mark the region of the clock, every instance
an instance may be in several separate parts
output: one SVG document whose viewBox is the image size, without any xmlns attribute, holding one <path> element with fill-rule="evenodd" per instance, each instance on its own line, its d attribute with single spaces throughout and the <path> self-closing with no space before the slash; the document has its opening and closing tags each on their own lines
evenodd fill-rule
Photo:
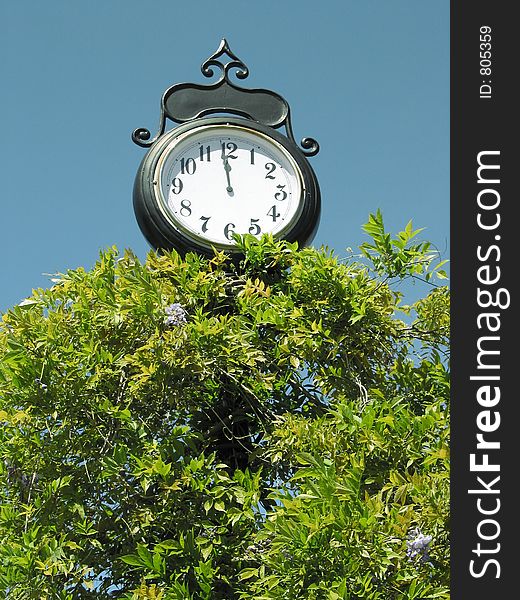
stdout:
<svg viewBox="0 0 520 600">
<path fill-rule="evenodd" d="M 192 83 L 175 84 L 165 91 L 162 97 L 160 127 L 154 138 L 148 129 L 140 128 L 133 131 L 132 138 L 137 145 L 149 148 L 138 169 L 134 184 L 133 201 L 138 225 L 151 246 L 157 249 L 192 251 L 211 257 L 216 249 L 239 255 L 235 234 L 249 234 L 259 238 L 264 234 L 304 245 L 311 241 L 316 231 L 320 216 L 320 192 L 316 176 L 307 159 L 318 152 L 320 145 L 312 138 L 303 138 L 300 147 L 296 144 L 292 131 L 289 106 L 285 99 L 271 90 L 243 88 L 230 79 L 230 72 L 235 69 L 238 80 L 246 78 L 249 72 L 247 66 L 232 52 L 224 38 L 215 53 L 202 64 L 202 74 L 212 78 L 215 66 L 221 70 L 221 77 L 214 83 L 207 85 Z M 166 132 L 166 119 L 179 125 Z M 279 130 L 285 125 L 286 136 Z"/>
<path fill-rule="evenodd" d="M 319 221 L 320 205 L 319 189 L 315 175 L 303 154 L 294 142 L 271 128 L 247 119 L 225 117 L 202 118 L 180 126 L 163 135 L 148 152 L 138 170 L 134 187 L 134 208 L 139 226 L 150 244 L 156 248 L 176 249 L 211 255 L 215 249 L 233 253 L 238 251 L 233 234 L 250 234 L 258 238 L 267 232 L 277 238 L 307 244 L 314 235 Z"/>
</svg>

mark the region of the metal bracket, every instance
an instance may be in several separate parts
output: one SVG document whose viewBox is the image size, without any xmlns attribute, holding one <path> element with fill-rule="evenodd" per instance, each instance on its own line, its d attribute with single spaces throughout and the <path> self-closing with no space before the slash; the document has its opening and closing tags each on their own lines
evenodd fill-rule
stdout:
<svg viewBox="0 0 520 600">
<path fill-rule="evenodd" d="M 289 105 L 283 97 L 271 90 L 242 88 L 230 80 L 230 71 L 236 68 L 236 79 L 246 79 L 249 74 L 249 68 L 230 49 L 226 40 L 222 39 L 218 49 L 201 66 L 202 74 L 210 79 L 214 74 L 213 66 L 221 70 L 220 78 L 216 82 L 206 85 L 191 83 L 176 84 L 167 89 L 162 96 L 160 120 L 158 132 L 153 137 L 147 128 L 137 128 L 132 135 L 133 142 L 142 147 L 151 147 L 165 132 L 167 118 L 179 124 L 194 120 L 214 113 L 228 113 L 247 118 L 275 129 L 285 126 L 286 136 L 296 144 L 292 130 Z M 319 143 L 314 138 L 306 137 L 301 140 L 301 151 L 306 156 L 315 156 L 319 150 Z M 224 62 L 218 59 L 227 56 L 229 60 Z"/>
</svg>

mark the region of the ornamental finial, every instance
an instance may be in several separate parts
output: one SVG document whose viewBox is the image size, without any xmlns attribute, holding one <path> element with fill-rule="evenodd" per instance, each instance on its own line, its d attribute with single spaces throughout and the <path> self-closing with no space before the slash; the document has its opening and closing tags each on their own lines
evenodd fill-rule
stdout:
<svg viewBox="0 0 520 600">
<path fill-rule="evenodd" d="M 223 37 L 216 52 L 209 57 L 201 66 L 201 71 L 205 77 L 211 77 L 215 74 L 211 67 L 214 66 L 220 69 L 222 73 L 222 79 L 227 79 L 229 82 L 229 70 L 233 68 L 237 69 L 236 76 L 239 79 L 243 79 L 247 78 L 249 74 L 249 70 L 245 63 L 232 52 L 226 39 Z M 223 62 L 218 59 L 227 55 L 230 60 L 227 62 Z"/>
</svg>

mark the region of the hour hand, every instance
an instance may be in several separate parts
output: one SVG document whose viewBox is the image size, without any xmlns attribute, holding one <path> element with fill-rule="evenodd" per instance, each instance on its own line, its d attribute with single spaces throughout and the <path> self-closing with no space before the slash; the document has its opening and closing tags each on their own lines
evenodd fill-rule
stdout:
<svg viewBox="0 0 520 600">
<path fill-rule="evenodd" d="M 227 158 L 223 158 L 224 169 L 226 173 L 227 182 L 227 186 L 226 191 L 231 194 L 233 193 L 233 189 L 231 185 L 230 176 L 231 166 L 229 163 Z"/>
</svg>

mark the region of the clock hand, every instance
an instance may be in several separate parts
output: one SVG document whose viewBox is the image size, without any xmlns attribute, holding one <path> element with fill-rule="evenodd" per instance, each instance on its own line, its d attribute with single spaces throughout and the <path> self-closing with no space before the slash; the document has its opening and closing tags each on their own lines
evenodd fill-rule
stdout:
<svg viewBox="0 0 520 600">
<path fill-rule="evenodd" d="M 233 189 L 231 185 L 230 176 L 231 166 L 228 161 L 227 157 L 226 156 L 223 160 L 224 169 L 226 173 L 227 181 L 228 185 L 226 189 L 229 194 L 233 193 Z"/>
</svg>

